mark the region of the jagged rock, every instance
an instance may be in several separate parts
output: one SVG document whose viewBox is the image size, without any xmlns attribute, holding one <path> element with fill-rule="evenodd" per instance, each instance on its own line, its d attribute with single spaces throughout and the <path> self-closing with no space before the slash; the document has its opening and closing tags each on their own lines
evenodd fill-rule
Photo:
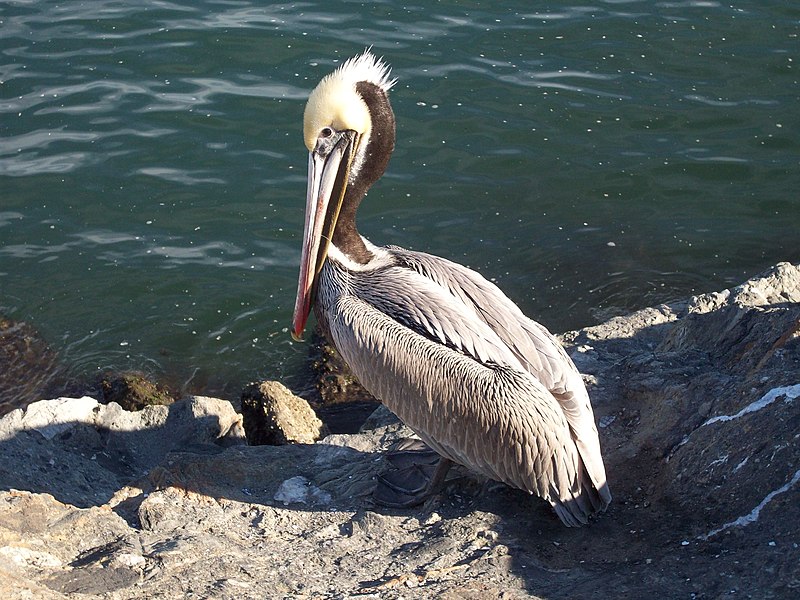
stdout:
<svg viewBox="0 0 800 600">
<path fill-rule="evenodd" d="M 150 380 L 143 373 L 129 372 L 128 373 L 108 374 L 101 379 L 100 387 L 104 403 L 115 402 L 128 411 L 135 411 L 140 410 L 147 406 L 168 405 L 173 403 L 175 399 L 166 389 Z"/>
<path fill-rule="evenodd" d="M 134 585 L 140 578 L 141 569 L 133 558 L 138 552 L 136 539 L 125 521 L 107 508 L 95 507 L 80 509 L 57 501 L 51 494 L 18 491 L 0 492 L 0 539 L 3 545 L 0 554 L 8 559 L 15 568 L 11 569 L 0 567 L 0 583 L 5 578 L 21 580 L 26 579 L 26 575 L 47 571 L 49 576 L 44 580 L 38 580 L 32 597 L 64 597 L 60 594 L 100 594 Z M 16 586 L 3 589 L 10 593 L 19 590 Z M 59 543 L 42 544 L 42 538 Z M 30 577 L 29 584 L 38 578 Z"/>
<path fill-rule="evenodd" d="M 247 440 L 252 445 L 282 445 L 292 443 L 312 443 L 327 433 L 325 426 L 305 400 L 295 395 L 278 381 L 264 381 L 250 384 L 243 389 L 241 403 Z"/>
<path fill-rule="evenodd" d="M 193 401 L 131 413 L 87 400 L 34 404 L 0 419 L 0 587 L 6 597 L 66 598 L 71 593 L 116 598 L 182 597 L 481 598 L 708 598 L 729 597 L 791 598 L 800 590 L 800 453 L 797 437 L 800 425 L 800 266 L 782 264 L 734 289 L 648 309 L 563 336 L 589 384 L 614 499 L 607 512 L 582 529 L 565 529 L 542 501 L 501 485 L 489 485 L 462 470 L 450 479 L 443 493 L 416 509 L 392 510 L 374 506 L 370 497 L 385 449 L 411 432 L 384 412 L 369 420 L 360 434 L 329 436 L 316 444 L 226 447 L 224 431 L 235 431 L 238 416 L 221 401 L 207 402 L 205 412 Z"/>
</svg>

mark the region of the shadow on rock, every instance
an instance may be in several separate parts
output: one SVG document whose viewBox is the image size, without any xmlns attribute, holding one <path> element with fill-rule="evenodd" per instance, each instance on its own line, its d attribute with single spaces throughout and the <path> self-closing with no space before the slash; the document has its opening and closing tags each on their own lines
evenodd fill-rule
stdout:
<svg viewBox="0 0 800 600">
<path fill-rule="evenodd" d="M 358 449 L 346 445 L 349 436 L 329 436 L 323 443 L 276 446 L 246 446 L 241 416 L 225 401 L 197 396 L 166 406 L 151 406 L 136 412 L 127 412 L 115 403 L 103 405 L 88 397 L 37 402 L 25 410 L 14 411 L 0 422 L 0 449 L 5 459 L 0 466 L 0 488 L 51 494 L 57 501 L 83 508 L 105 505 L 113 506 L 136 489 L 145 494 L 170 487 L 214 498 L 234 501 L 357 508 L 357 498 L 371 492 L 376 457 L 372 456 L 383 438 L 391 437 L 388 428 L 359 436 Z"/>
</svg>

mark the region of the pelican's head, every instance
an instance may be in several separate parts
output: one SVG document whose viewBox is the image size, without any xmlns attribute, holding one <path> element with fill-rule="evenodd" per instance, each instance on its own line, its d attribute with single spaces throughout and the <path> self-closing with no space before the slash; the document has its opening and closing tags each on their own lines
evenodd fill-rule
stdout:
<svg viewBox="0 0 800 600">
<path fill-rule="evenodd" d="M 348 186 L 359 191 L 351 196 L 356 206 L 365 191 L 383 172 L 394 144 L 394 119 L 386 94 L 395 82 L 390 78 L 388 66 L 368 50 L 348 60 L 332 73 L 323 78 L 310 95 L 305 108 L 303 133 L 305 145 L 309 151 L 308 180 L 304 234 L 299 279 L 291 335 L 300 341 L 310 311 L 318 275 L 327 257 L 329 245 L 334 235 Z M 381 135 L 381 129 L 387 126 L 388 119 L 392 135 Z M 355 205 L 350 210 L 354 215 Z"/>
</svg>

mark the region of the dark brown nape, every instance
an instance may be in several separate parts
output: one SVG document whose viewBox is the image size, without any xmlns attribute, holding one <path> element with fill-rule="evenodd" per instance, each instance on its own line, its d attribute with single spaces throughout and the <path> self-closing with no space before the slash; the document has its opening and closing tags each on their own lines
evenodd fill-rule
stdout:
<svg viewBox="0 0 800 600">
<path fill-rule="evenodd" d="M 365 265 L 374 256 L 366 247 L 357 230 L 356 223 L 356 212 L 367 191 L 384 174 L 394 148 L 396 136 L 395 129 L 395 118 L 386 91 L 371 82 L 359 82 L 356 86 L 357 91 L 365 101 L 370 114 L 372 127 L 369 141 L 364 151 L 364 158 L 357 176 L 348 185 L 332 240 L 333 244 L 353 260 Z"/>
</svg>

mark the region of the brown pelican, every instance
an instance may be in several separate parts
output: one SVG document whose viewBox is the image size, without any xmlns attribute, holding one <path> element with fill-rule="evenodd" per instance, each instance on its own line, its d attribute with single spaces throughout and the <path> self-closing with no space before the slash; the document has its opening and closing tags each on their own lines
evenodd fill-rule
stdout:
<svg viewBox="0 0 800 600">
<path fill-rule="evenodd" d="M 362 384 L 443 458 L 442 465 L 456 462 L 475 472 L 540 496 L 550 503 L 566 526 L 586 524 L 590 515 L 606 508 L 611 499 L 590 401 L 581 376 L 563 348 L 545 327 L 531 320 L 494 285 L 475 272 L 442 258 L 393 246 L 379 248 L 360 235 L 356 227 L 356 210 L 367 191 L 384 173 L 395 144 L 395 118 L 387 94 L 394 83 L 386 65 L 367 50 L 322 79 L 310 95 L 304 112 L 304 140 L 309 153 L 307 200 L 299 282 L 291 335 L 300 341 L 312 304 L 319 324 Z M 439 469 L 430 484 L 442 482 L 444 469 Z"/>
</svg>

